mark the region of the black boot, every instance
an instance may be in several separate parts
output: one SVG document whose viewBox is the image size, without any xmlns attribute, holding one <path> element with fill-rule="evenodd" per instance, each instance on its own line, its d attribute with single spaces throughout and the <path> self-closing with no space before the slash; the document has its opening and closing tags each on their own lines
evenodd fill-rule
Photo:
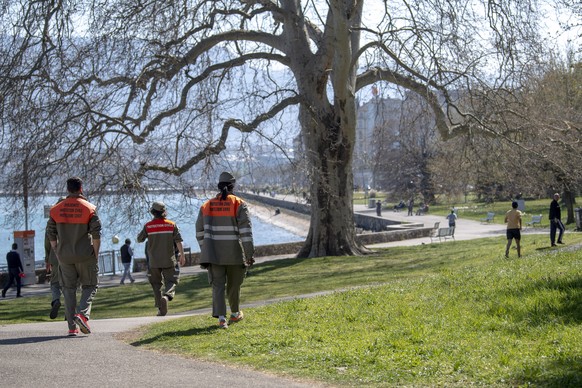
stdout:
<svg viewBox="0 0 582 388">
<path fill-rule="evenodd" d="M 61 305 L 61 304 L 60 300 L 56 299 L 57 300 L 53 300 L 51 304 L 51 308 L 50 315 L 49 314 L 50 319 L 54 319 L 58 316 L 58 312 Z"/>
</svg>

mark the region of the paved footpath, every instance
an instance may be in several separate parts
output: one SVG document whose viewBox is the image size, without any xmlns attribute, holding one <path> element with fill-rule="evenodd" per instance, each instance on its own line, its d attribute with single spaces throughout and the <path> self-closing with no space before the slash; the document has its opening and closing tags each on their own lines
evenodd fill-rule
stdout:
<svg viewBox="0 0 582 388">
<path fill-rule="evenodd" d="M 194 314 L 209 314 L 208 309 L 184 314 L 169 315 L 165 317 L 147 317 L 95 320 L 91 321 L 92 334 L 75 337 L 65 337 L 66 324 L 61 321 L 0 326 L 0 384 L 4 387 L 122 387 L 126 386 L 145 387 L 163 386 L 178 387 L 207 387 L 222 386 L 251 387 L 313 387 L 319 385 L 308 382 L 300 382 L 246 369 L 188 359 L 143 350 L 116 339 L 119 334 L 147 324 Z M 503 236 L 505 225 L 488 225 L 461 219 L 457 223 L 455 238 L 459 240 L 491 236 Z M 408 217 L 403 213 L 384 212 L 383 217 L 410 222 L 422 222 L 426 227 L 440 221 L 442 227 L 447 225 L 446 218 L 429 215 Z M 430 237 L 373 245 L 380 247 L 411 245 L 430 243 Z M 48 285 L 25 286 L 22 293 L 28 297 L 48 293 Z M 111 287 L 119 285 L 119 276 L 101 278 L 101 287 Z M 181 270 L 184 275 L 200 271 L 199 267 L 186 267 Z M 137 282 L 146 282 L 145 273 L 136 273 Z M 258 262 L 276 259 L 287 256 L 260 258 Z M 538 233 L 547 233 L 546 229 L 531 230 Z M 8 298 L 0 303 L 17 303 Z M 363 207 L 356 207 L 356 211 L 369 211 Z"/>
<path fill-rule="evenodd" d="M 161 386 L 178 387 L 218 387 L 222 386 L 251 387 L 315 387 L 324 385 L 296 381 L 242 368 L 184 358 L 141 349 L 130 345 L 116 338 L 121 333 L 133 330 L 143 325 L 196 314 L 211 314 L 209 309 L 179 314 L 170 314 L 164 317 L 142 317 L 94 320 L 90 321 L 92 332 L 89 336 L 80 333 L 77 337 L 66 337 L 67 326 L 63 320 L 57 320 L 48 322 L 7 325 L 0 325 L 0 387 L 84 387 L 157 387 Z M 23 296 L 30 297 L 48 293 L 48 284 L 23 287 Z M 110 287 L 119 286 L 120 275 L 101 277 L 99 287 Z M 202 271 L 197 266 L 182 268 L 182 275 L 190 274 Z M 145 273 L 135 273 L 136 282 L 146 282 Z M 1 303 L 18 303 L 14 298 L 7 297 Z M 257 262 L 272 260 L 279 257 L 257 258 Z"/>
<path fill-rule="evenodd" d="M 87 336 L 69 337 L 62 336 L 66 326 L 63 321 L 57 322 L 3 326 L 0 330 L 0 382 L 3 387 L 154 387 L 162 386 L 177 387 L 212 387 L 216 386 L 257 387 L 311 387 L 315 385 L 275 377 L 264 373 L 212 363 L 197 361 L 140 349 L 116 339 L 115 334 L 155 321 L 148 318 L 128 318 L 91 321 L 93 333 Z M 171 319 L 177 316 L 165 317 Z"/>
</svg>

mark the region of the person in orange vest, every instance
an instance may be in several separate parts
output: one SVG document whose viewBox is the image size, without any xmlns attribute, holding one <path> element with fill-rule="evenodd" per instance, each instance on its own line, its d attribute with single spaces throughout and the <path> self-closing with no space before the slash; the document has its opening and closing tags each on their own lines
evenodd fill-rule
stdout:
<svg viewBox="0 0 582 388">
<path fill-rule="evenodd" d="M 69 336 L 77 336 L 79 329 L 85 334 L 90 334 L 91 330 L 88 322 L 90 317 L 92 303 L 98 287 L 98 260 L 100 247 L 101 223 L 96 211 L 96 207 L 85 198 L 82 191 L 82 180 L 78 177 L 72 177 L 67 180 L 68 196 L 51 208 L 46 231 L 49 241 L 58 261 L 60 278 L 65 305 L 65 315 L 69 328 Z M 81 286 L 81 295 L 77 306 L 77 287 Z"/>
<path fill-rule="evenodd" d="M 240 290 L 246 274 L 246 268 L 254 263 L 254 247 L 251 221 L 247 205 L 241 198 L 235 195 L 233 191 L 236 180 L 230 172 L 222 172 L 219 177 L 218 189 L 221 192 L 201 205 L 196 223 L 196 237 L 201 249 L 200 260 L 201 267 L 207 269 L 209 281 L 212 287 L 212 316 L 218 319 L 219 328 L 228 328 L 225 294 L 228 299 L 231 312 L 229 322 L 237 322 L 243 319 L 243 313 L 240 309 Z"/>
<path fill-rule="evenodd" d="M 176 270 L 178 261 L 182 267 L 185 263 L 185 259 L 180 231 L 176 223 L 166 218 L 167 214 L 166 205 L 162 202 L 154 202 L 150 209 L 150 213 L 155 217 L 145 225 L 137 237 L 137 241 L 141 243 L 148 239 L 147 243 L 148 271 L 147 276 L 154 292 L 155 305 L 158 309 L 157 316 L 165 316 L 168 311 L 168 302 L 172 301 L 175 296 L 176 288 L 179 282 L 179 271 Z M 178 249 L 178 258 L 175 252 L 175 245 Z"/>
</svg>

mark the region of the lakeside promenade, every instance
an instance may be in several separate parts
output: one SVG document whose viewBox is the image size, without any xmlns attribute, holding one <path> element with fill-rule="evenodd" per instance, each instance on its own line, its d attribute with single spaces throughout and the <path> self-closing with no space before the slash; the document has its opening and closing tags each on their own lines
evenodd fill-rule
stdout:
<svg viewBox="0 0 582 388">
<path fill-rule="evenodd" d="M 303 214 L 283 210 L 275 216 L 276 207 L 254 203 L 250 203 L 249 208 L 252 214 L 264 221 L 285 229 L 301 237 L 306 237 L 309 228 L 310 218 Z M 484 223 L 459 217 L 456 222 L 455 241 L 469 240 L 479 238 L 496 237 L 504 240 L 500 242 L 500 247 L 504 246 L 506 226 L 501 224 Z M 440 222 L 440 227 L 446 227 L 448 223 L 447 219 L 443 216 L 428 214 L 417 216 L 407 216 L 405 212 L 382 211 L 382 218 L 405 223 L 419 223 L 431 228 L 436 222 Z M 396 241 L 368 244 L 367 248 L 384 248 L 396 246 L 412 246 L 426 244 L 452 243 L 451 239 L 440 242 L 432 242 L 429 236 Z M 48 284 L 36 284 L 23 287 L 23 296 L 48 295 L 50 291 Z M 104 275 L 100 277 L 100 287 L 102 288 L 118 286 L 122 273 L 114 275 Z M 527 235 L 536 234 L 544 244 L 546 236 L 549 246 L 549 227 L 545 228 L 525 228 L 521 233 Z M 281 254 L 255 258 L 257 263 L 293 257 L 293 254 Z M 203 272 L 197 265 L 181 267 L 181 275 L 185 276 Z M 371 209 L 364 205 L 354 205 L 354 212 L 365 214 L 375 215 L 375 209 Z M 133 272 L 136 282 L 147 282 L 146 272 Z M 6 300 L 13 298 L 15 293 L 8 293 Z M 280 196 L 280 200 L 290 200 L 284 196 Z"/>
<path fill-rule="evenodd" d="M 126 332 L 135 330 L 144 325 L 197 314 L 210 314 L 209 308 L 161 317 L 154 316 L 116 319 L 91 320 L 93 334 L 87 336 L 65 337 L 66 325 L 61 321 L 7 325 L 0 325 L 0 343 L 2 350 L 0 357 L 0 380 L 5 387 L 31 387 L 35 386 L 58 387 L 107 387 L 128 386 L 153 387 L 162 384 L 177 387 L 207 387 L 232 383 L 240 387 L 326 387 L 330 385 L 277 377 L 261 372 L 148 351 L 130 345 L 120 340 Z M 482 223 L 461 219 L 457 221 L 456 240 L 498 236 L 503 246 L 505 225 Z M 382 216 L 397 220 L 419 222 L 431 227 L 436 222 L 446 225 L 444 217 L 429 215 L 407 217 L 405 213 L 386 212 Z M 279 224 L 292 224 L 295 229 L 302 229 L 306 233 L 309 226 L 309 218 L 282 212 L 274 218 Z M 370 248 L 430 244 L 430 237 L 368 245 Z M 48 284 L 24 287 L 23 294 L 26 298 L 48 293 Z M 102 276 L 100 287 L 119 287 L 119 276 Z M 291 257 L 292 254 L 257 258 L 257 263 Z M 203 271 L 198 266 L 182 267 L 183 276 Z M 243 304 L 242 309 L 277 302 L 284 299 L 274 299 L 251 304 Z M 525 233 L 544 233 L 543 239 L 547 239 L 547 228 L 525 230 Z M 266 217 L 271 217 L 273 210 L 254 204 L 257 212 L 259 207 Z M 147 282 L 145 272 L 134 273 L 137 282 Z M 364 212 L 376 212 L 358 204 L 354 210 Z M 17 303 L 19 300 L 2 300 L 0 303 Z M 318 296 L 314 295 L 299 295 L 289 299 Z M 442 243 L 450 244 L 450 240 Z"/>
</svg>

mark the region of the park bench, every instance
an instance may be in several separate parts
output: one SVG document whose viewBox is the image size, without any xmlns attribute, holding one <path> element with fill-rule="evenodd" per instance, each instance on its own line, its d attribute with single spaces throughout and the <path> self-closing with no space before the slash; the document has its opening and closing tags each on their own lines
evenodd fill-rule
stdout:
<svg viewBox="0 0 582 388">
<path fill-rule="evenodd" d="M 434 238 L 437 238 L 440 222 L 435 222 L 435 223 L 432 230 L 430 235 L 431 241 L 431 243 Z"/>
<path fill-rule="evenodd" d="M 486 217 L 481 219 L 480 221 L 483 223 L 489 223 L 493 221 L 495 214 L 494 212 L 488 212 Z"/>
<path fill-rule="evenodd" d="M 541 226 L 542 217 L 541 213 L 540 215 L 532 215 L 531 221 L 527 222 L 525 226 L 529 226 L 533 227 L 537 225 L 539 225 Z"/>
<path fill-rule="evenodd" d="M 433 228 L 433 232 L 430 237 L 431 239 L 431 244 L 434 240 L 438 239 L 440 243 L 444 238 L 445 242 L 447 238 L 451 238 L 454 239 L 454 227 L 439 228 L 439 222 L 437 222 L 436 224 L 435 222 L 435 227 Z"/>
</svg>

